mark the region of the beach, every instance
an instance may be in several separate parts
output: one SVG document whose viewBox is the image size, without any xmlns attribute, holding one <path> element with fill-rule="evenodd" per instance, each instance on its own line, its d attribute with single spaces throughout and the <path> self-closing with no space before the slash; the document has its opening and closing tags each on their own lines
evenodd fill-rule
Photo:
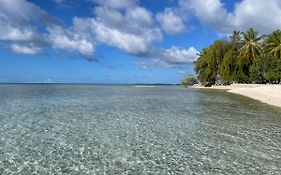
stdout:
<svg viewBox="0 0 281 175">
<path fill-rule="evenodd" d="M 207 88 L 214 89 L 223 89 L 228 91 L 228 92 L 241 95 L 246 96 L 253 99 L 258 100 L 264 103 L 275 106 L 280 107 L 281 107 L 281 85 L 263 84 L 231 84 L 233 85 L 219 86 L 215 86 L 209 87 Z"/>
</svg>

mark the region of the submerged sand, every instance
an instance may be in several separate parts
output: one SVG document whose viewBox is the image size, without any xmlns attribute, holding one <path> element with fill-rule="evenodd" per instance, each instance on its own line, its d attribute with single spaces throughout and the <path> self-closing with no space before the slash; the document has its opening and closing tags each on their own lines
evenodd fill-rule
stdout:
<svg viewBox="0 0 281 175">
<path fill-rule="evenodd" d="M 281 107 L 281 85 L 276 85 L 262 84 L 264 85 L 256 84 L 232 84 L 234 85 L 224 86 L 213 86 L 209 88 L 214 89 L 223 89 L 228 90 L 228 92 L 242 95 L 261 101 L 261 102 L 276 106 Z"/>
</svg>

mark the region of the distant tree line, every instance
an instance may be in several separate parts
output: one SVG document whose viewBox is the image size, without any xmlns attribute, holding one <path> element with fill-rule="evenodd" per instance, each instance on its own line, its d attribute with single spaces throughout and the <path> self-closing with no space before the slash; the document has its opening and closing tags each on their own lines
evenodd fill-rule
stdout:
<svg viewBox="0 0 281 175">
<path fill-rule="evenodd" d="M 194 68 L 198 76 L 198 79 L 203 86 L 210 86 L 216 84 L 246 83 L 280 83 L 281 79 L 281 30 L 277 30 L 268 35 L 259 35 L 252 27 L 245 32 L 234 31 L 229 40 L 218 40 L 208 47 L 203 49 L 199 54 L 199 57 L 195 63 L 195 67 Z"/>
<path fill-rule="evenodd" d="M 185 87 L 192 86 L 193 86 L 193 85 L 198 83 L 197 79 L 193 76 L 192 75 L 188 75 L 186 78 L 181 81 L 181 85 Z"/>
</svg>

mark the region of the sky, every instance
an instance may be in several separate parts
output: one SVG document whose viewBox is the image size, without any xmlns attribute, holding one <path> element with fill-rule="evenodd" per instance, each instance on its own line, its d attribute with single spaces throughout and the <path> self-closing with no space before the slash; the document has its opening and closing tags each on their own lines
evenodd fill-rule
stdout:
<svg viewBox="0 0 281 175">
<path fill-rule="evenodd" d="M 281 27 L 281 0 L 148 0 L 10 0 L 0 0 L 0 82 L 21 83 L 25 82 L 50 83 L 177 83 L 187 75 L 194 75 L 193 63 L 198 58 L 197 54 L 214 41 L 220 39 L 225 39 L 235 30 L 243 31 L 252 26 L 263 35 Z"/>
</svg>

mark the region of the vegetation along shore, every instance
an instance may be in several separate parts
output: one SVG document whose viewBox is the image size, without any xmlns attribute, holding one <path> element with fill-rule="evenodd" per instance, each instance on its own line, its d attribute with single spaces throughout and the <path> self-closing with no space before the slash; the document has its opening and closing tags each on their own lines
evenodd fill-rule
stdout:
<svg viewBox="0 0 281 175">
<path fill-rule="evenodd" d="M 229 40 L 218 40 L 206 48 L 202 49 L 196 62 L 194 62 L 194 68 L 197 74 L 197 82 L 193 80 L 196 78 L 189 76 L 180 83 L 185 86 L 189 86 L 198 83 L 203 87 L 212 87 L 214 89 L 226 89 L 230 92 L 250 97 L 272 105 L 281 107 L 281 85 L 271 85 L 273 84 L 281 84 L 281 30 L 276 30 L 267 35 L 260 35 L 253 28 L 249 28 L 246 32 L 234 31 L 232 35 L 230 35 Z"/>
</svg>

